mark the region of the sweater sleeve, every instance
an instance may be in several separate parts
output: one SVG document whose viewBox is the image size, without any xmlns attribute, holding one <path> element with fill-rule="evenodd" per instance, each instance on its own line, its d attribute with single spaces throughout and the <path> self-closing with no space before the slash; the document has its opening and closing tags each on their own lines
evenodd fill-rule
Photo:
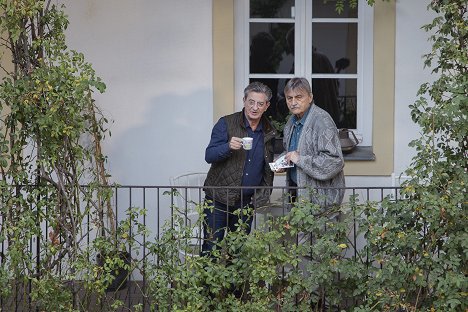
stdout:
<svg viewBox="0 0 468 312">
<path fill-rule="evenodd" d="M 317 124 L 317 129 L 307 129 L 310 131 L 306 131 L 306 135 L 304 147 L 300 154 L 299 160 L 297 164 L 306 174 L 314 179 L 324 181 L 334 178 L 344 168 L 344 160 L 342 155 L 341 148 L 336 127 L 332 124 L 326 122 Z M 316 144 L 315 148 L 312 144 Z"/>
<path fill-rule="evenodd" d="M 205 161 L 210 164 L 221 161 L 227 158 L 231 155 L 231 151 L 229 147 L 229 139 L 227 130 L 227 126 L 226 122 L 224 118 L 220 118 L 213 128 L 210 141 L 208 146 L 205 151 Z"/>
</svg>

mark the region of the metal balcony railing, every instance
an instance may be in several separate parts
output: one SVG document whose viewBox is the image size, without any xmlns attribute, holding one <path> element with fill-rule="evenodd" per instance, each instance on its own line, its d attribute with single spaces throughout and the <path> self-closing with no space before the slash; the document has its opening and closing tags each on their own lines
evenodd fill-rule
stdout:
<svg viewBox="0 0 468 312">
<path fill-rule="evenodd" d="M 146 213 L 133 215 L 134 219 L 125 229 L 127 233 L 126 237 L 132 237 L 138 242 L 137 247 L 133 246 L 128 248 L 129 255 L 132 260 L 139 263 L 139 269 L 129 272 L 127 287 L 117 291 L 107 293 L 106 301 L 118 299 L 124 303 L 123 311 L 131 310 L 137 304 L 141 304 L 143 311 L 149 311 L 150 303 L 147 294 L 147 277 L 144 272 L 148 262 L 155 260 L 146 258 L 149 253 L 146 243 L 150 240 L 160 238 L 167 229 L 177 227 L 176 218 L 181 216 L 186 225 L 196 224 L 199 217 L 199 205 L 203 205 L 205 194 L 202 185 L 189 186 L 184 185 L 148 186 L 122 185 L 109 187 L 112 191 L 110 202 L 114 216 L 112 218 L 114 224 L 105 224 L 118 228 L 128 216 L 129 208 L 136 207 L 143 209 Z M 287 196 L 289 188 L 276 186 L 267 188 L 271 192 L 270 201 L 265 205 L 256 209 L 253 214 L 252 231 L 260 228 L 270 218 L 280 217 L 289 214 L 291 206 Z M 399 187 L 346 187 L 345 192 L 344 203 L 349 205 L 350 201 L 364 203 L 370 201 L 378 204 L 385 200 L 397 201 L 402 199 Z M 44 250 L 44 243 L 58 238 L 57 244 L 64 242 L 67 237 L 53 237 L 54 231 L 61 232 L 52 225 L 51 218 L 46 218 L 36 224 L 38 231 L 33 231 L 27 242 L 27 248 L 31 258 L 38 266 L 48 251 Z M 34 286 L 31 282 L 19 285 L 12 281 L 12 285 L 16 286 L 9 295 L 0 298 L 0 311 L 26 311 L 35 310 L 35 304 L 28 295 Z M 78 225 L 82 236 L 78 243 L 84 246 L 91 243 L 99 234 L 99 230 L 96 224 L 95 216 L 90 215 L 83 218 L 82 224 Z M 192 228 L 191 238 L 173 244 L 190 244 L 194 255 L 200 252 L 203 231 L 202 226 Z M 365 244 L 365 240 L 359 236 L 356 228 L 351 228 L 349 234 L 352 245 L 346 252 L 350 257 L 356 256 L 357 250 Z M 12 243 L 6 234 L 1 240 L 1 264 L 9 262 L 9 247 Z M 40 207 L 29 207 L 38 212 L 50 215 L 56 207 L 49 207 L 45 204 Z M 245 187 L 232 188 L 218 187 L 213 187 L 214 192 L 241 192 Z M 68 256 L 60 259 L 61 264 L 56 267 L 56 273 L 64 272 L 71 266 L 66 263 Z M 4 209 L 0 218 L 0 227 L 2 234 L 9 224 Z M 33 270 L 24 273 L 29 275 L 23 280 L 40 279 L 42 274 Z M 18 196 L 25 196 L 31 189 L 18 191 Z M 182 247 L 180 257 L 187 257 L 187 249 Z M 81 211 L 85 214 L 90 211 L 88 207 L 80 207 Z M 146 227 L 150 232 L 136 228 L 137 225 Z M 255 193 L 266 189 L 257 186 Z M 96 261 L 90 255 L 89 261 Z M 92 302 L 96 299 L 88 298 Z M 4 208 L 6 203 L 2 202 Z"/>
</svg>

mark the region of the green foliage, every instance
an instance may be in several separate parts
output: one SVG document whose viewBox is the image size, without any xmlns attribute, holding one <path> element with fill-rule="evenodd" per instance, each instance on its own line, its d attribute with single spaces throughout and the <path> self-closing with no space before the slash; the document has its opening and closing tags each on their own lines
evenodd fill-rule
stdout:
<svg viewBox="0 0 468 312">
<path fill-rule="evenodd" d="M 355 204 L 325 211 L 317 206 L 307 202 L 303 202 L 296 205 L 287 216 L 272 218 L 248 235 L 245 230 L 246 224 L 239 220 L 237 231 L 228 233 L 215 249 L 210 256 L 200 256 L 194 253 L 185 242 L 190 239 L 194 228 L 202 227 L 203 217 L 194 224 L 187 225 L 183 215 L 176 214 L 173 220 L 168 222 L 160 238 L 148 243 L 147 267 L 148 295 L 154 306 L 163 311 L 271 311 L 276 309 L 283 311 L 320 311 L 327 306 L 344 307 L 349 305 L 348 301 L 357 300 L 364 297 L 365 289 L 357 287 L 367 275 L 367 267 L 364 256 L 360 254 L 362 250 L 350 256 L 345 254 L 347 250 L 353 247 L 354 242 L 349 239 L 354 220 L 364 220 L 361 210 L 369 208 Z M 198 211 L 202 216 L 205 206 L 198 206 Z M 361 231 L 367 229 L 363 223 Z"/>
<path fill-rule="evenodd" d="M 434 82 L 423 84 L 419 91 L 420 98 L 415 104 L 410 106 L 412 118 L 421 128 L 423 135 L 411 143 L 417 153 L 407 173 L 412 178 L 404 184 L 405 200 L 384 203 L 382 214 L 370 215 L 369 220 L 371 225 L 368 237 L 373 253 L 374 260 L 383 266 L 368 283 L 369 297 L 366 307 L 384 311 L 393 311 L 399 309 L 406 311 L 465 311 L 467 307 L 467 238 L 467 209 L 468 129 L 467 117 L 468 99 L 468 56 L 466 52 L 468 44 L 468 4 L 464 1 L 432 1 L 429 8 L 435 11 L 438 15 L 431 24 L 424 26 L 425 30 L 432 33 L 430 39 L 433 43 L 433 50 L 425 56 L 425 66 L 431 66 L 437 78 Z"/>
<path fill-rule="evenodd" d="M 1 206 L 0 243 L 5 247 L 0 274 L 2 300 L 26 291 L 30 296 L 32 308 L 60 311 L 71 311 L 77 308 L 76 295 L 84 290 L 97 294 L 102 294 L 115 266 L 123 267 L 117 258 L 109 262 L 116 264 L 104 273 L 92 275 L 96 268 L 91 260 L 106 246 L 106 252 L 112 249 L 114 255 L 126 248 L 114 227 L 116 222 L 110 207 L 111 189 L 107 187 L 107 174 L 104 167 L 105 159 L 101 152 L 100 144 L 107 134 L 106 121 L 92 99 L 93 92 L 104 92 L 105 86 L 81 53 L 67 49 L 64 32 L 68 24 L 68 19 L 62 8 L 48 1 L 26 0 L 0 0 L 0 30 L 5 38 L 1 43 L 10 54 L 13 61 L 8 67 L 2 54 L 2 64 L 5 76 L 0 83 L 1 118 L 0 123 L 0 190 Z M 82 244 L 84 237 L 97 238 L 97 242 L 89 247 Z M 88 284 L 79 281 L 90 275 L 94 281 Z M 121 224 L 122 231 L 126 224 Z"/>
<path fill-rule="evenodd" d="M 36 290 L 31 293 L 31 298 L 36 304 L 39 309 L 44 309 L 52 311 L 77 311 L 73 308 L 72 301 L 72 292 L 70 287 L 65 287 L 62 281 L 53 276 L 42 275 L 40 279 L 36 278 L 32 279 L 32 287 Z"/>
</svg>

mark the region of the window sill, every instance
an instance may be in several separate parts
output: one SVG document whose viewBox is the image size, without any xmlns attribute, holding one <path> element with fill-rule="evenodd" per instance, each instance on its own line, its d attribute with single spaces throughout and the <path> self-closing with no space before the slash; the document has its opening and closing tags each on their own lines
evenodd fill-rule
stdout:
<svg viewBox="0 0 468 312">
<path fill-rule="evenodd" d="M 372 146 L 356 146 L 352 152 L 351 153 L 343 154 L 345 161 L 375 161 L 375 153 L 374 155 Z"/>
</svg>

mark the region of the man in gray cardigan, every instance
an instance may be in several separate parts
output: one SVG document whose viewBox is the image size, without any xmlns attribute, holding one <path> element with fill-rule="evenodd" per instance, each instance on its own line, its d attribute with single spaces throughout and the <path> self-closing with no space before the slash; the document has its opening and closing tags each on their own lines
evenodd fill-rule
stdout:
<svg viewBox="0 0 468 312">
<path fill-rule="evenodd" d="M 287 185 L 300 187 L 297 192 L 291 191 L 293 198 L 297 197 L 305 199 L 324 207 L 341 204 L 344 194 L 345 183 L 343 170 L 344 162 L 337 130 L 335 123 L 328 113 L 313 103 L 313 96 L 309 82 L 304 78 L 292 78 L 286 85 L 284 91 L 287 105 L 292 115 L 285 126 L 283 143 L 285 150 L 285 158 L 289 163 L 293 163 L 294 167 L 287 169 Z"/>
</svg>

